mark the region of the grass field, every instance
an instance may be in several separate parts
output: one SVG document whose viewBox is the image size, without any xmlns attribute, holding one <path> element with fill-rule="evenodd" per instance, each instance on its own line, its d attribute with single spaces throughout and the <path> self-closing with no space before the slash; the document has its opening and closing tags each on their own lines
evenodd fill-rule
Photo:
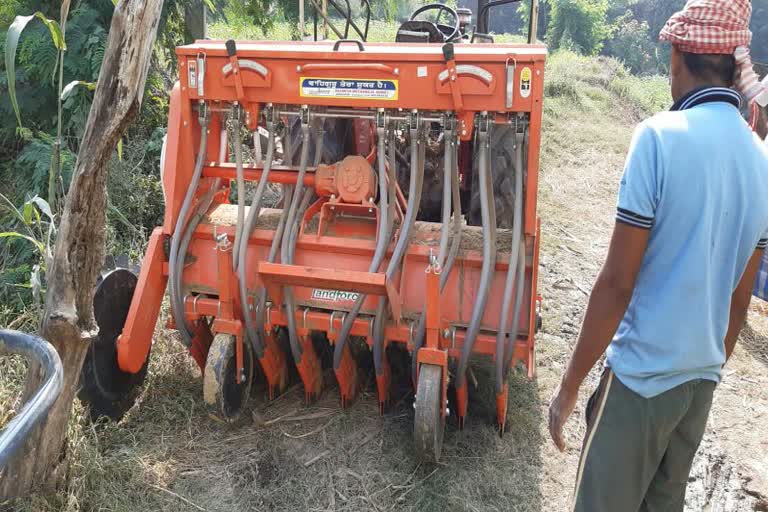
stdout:
<svg viewBox="0 0 768 512">
<path fill-rule="evenodd" d="M 543 230 L 540 287 L 544 300 L 544 330 L 538 336 L 537 378 L 531 381 L 516 373 L 510 379 L 509 432 L 500 439 L 493 424 L 494 407 L 488 368 L 477 367 L 478 389 L 472 388 L 468 426 L 460 432 L 452 420 L 447 427 L 443 461 L 438 466 L 421 466 L 415 461 L 411 444 L 413 394 L 406 386 L 395 393 L 393 406 L 380 418 L 372 381 L 352 407 L 341 411 L 332 374 L 326 374 L 327 389 L 317 403 L 304 407 L 299 384 L 271 403 L 256 392 L 240 422 L 228 426 L 209 416 L 202 402 L 200 372 L 170 331 L 163 328 L 165 316 L 158 322 L 147 383 L 139 402 L 120 423 L 89 424 L 78 404 L 70 428 L 70 484 L 58 494 L 0 506 L 19 511 L 141 510 L 276 511 L 320 510 L 493 511 L 566 511 L 584 425 L 581 404 L 567 428 L 569 449 L 561 455 L 549 441 L 545 427 L 546 407 L 575 339 L 588 292 L 604 256 L 613 221 L 615 195 L 626 149 L 636 121 L 670 104 L 666 79 L 632 77 L 616 60 L 561 53 L 550 56 L 546 69 L 545 108 L 539 201 Z M 693 475 L 688 510 L 759 510 L 766 493 L 766 465 L 757 458 L 766 448 L 758 421 L 768 410 L 767 352 L 768 321 L 752 312 L 749 327 L 729 367 L 725 384 L 719 392 L 709 432 Z M 0 361 L 0 423 L 14 412 L 24 370 L 23 363 L 16 359 Z M 215 24 L 212 37 L 260 37 L 246 26 L 234 34 Z M 380 28 L 383 40 L 388 37 L 387 27 Z"/>
</svg>

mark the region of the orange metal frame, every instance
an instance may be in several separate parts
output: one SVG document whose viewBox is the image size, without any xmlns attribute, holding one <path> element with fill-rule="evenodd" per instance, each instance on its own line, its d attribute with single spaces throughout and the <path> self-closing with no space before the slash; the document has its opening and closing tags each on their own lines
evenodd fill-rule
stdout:
<svg viewBox="0 0 768 512">
<path fill-rule="evenodd" d="M 235 178 L 234 164 L 218 161 L 220 132 L 232 103 L 237 101 L 246 111 L 246 125 L 253 130 L 259 123 L 259 112 L 269 105 L 277 109 L 306 105 L 321 116 L 330 109 L 352 109 L 371 120 L 376 108 L 401 117 L 413 108 L 425 113 L 455 112 L 462 144 L 470 144 L 475 116 L 486 111 L 499 123 L 507 123 L 509 113 L 525 113 L 529 123 L 528 156 L 525 190 L 526 301 L 522 310 L 513 359 L 524 363 L 533 378 L 540 221 L 536 214 L 545 48 L 537 45 L 455 45 L 455 60 L 446 63 L 439 44 L 366 44 L 362 52 L 353 45 L 343 45 L 335 52 L 331 43 L 239 42 L 236 56 L 229 56 L 222 41 L 202 41 L 178 49 L 180 80 L 172 90 L 163 178 L 167 206 L 163 225 L 152 234 L 124 331 L 118 341 L 118 362 L 123 371 L 138 372 L 147 357 L 168 277 L 165 246 L 173 231 L 192 173 L 201 135 L 196 106 L 205 101 L 210 113 L 208 148 L 198 198 L 221 177 L 226 185 L 216 194 L 213 209 L 227 204 L 229 182 Z M 282 286 L 292 285 L 299 307 L 295 314 L 305 346 L 312 355 L 309 331 L 323 331 L 334 344 L 344 313 L 353 303 L 349 295 L 330 299 L 318 295 L 318 289 L 368 294 L 361 314 L 355 321 L 350 335 L 364 337 L 372 345 L 372 315 L 382 295 L 388 297 L 392 315 L 385 328 L 386 343 L 399 343 L 412 350 L 412 319 L 426 308 L 427 336 L 417 361 L 443 366 L 446 389 L 448 360 L 459 356 L 477 291 L 482 255 L 475 250 L 460 253 L 443 293 L 439 292 L 437 273 L 429 270 L 430 243 L 411 243 L 397 277 L 388 281 L 383 274 L 366 272 L 374 251 L 378 213 L 352 221 L 343 216 L 332 217 L 326 229 L 310 234 L 306 229 L 312 216 L 331 205 L 323 198 L 308 210 L 302 222 L 293 265 L 265 262 L 275 231 L 257 228 L 248 241 L 248 288 L 251 294 L 266 286 L 271 301 L 266 314 L 266 352 L 260 363 L 268 380 L 271 397 L 285 388 L 287 380 L 286 357 L 274 339 L 273 328 L 287 325 L 286 311 L 282 306 Z M 234 227 L 202 222 L 195 232 L 189 248 L 190 262 L 183 270 L 186 316 L 194 323 L 205 317 L 213 317 L 212 330 L 236 335 L 238 368 L 242 365 L 243 315 L 252 305 L 241 305 L 229 254 L 217 247 L 216 237 L 234 238 Z M 498 253 L 488 304 L 473 351 L 493 358 L 508 254 Z M 385 98 L 317 97 L 301 87 L 304 80 L 378 80 L 396 91 Z M 343 403 L 354 397 L 356 382 L 355 369 L 346 354 L 339 377 Z M 320 364 L 310 358 L 301 368 L 308 398 L 320 392 Z M 275 166 L 268 177 L 271 183 L 296 184 L 295 168 Z M 210 342 L 210 331 L 198 329 L 195 359 L 204 368 L 204 352 Z M 206 72 L 202 85 L 194 83 L 198 57 L 205 57 Z M 258 181 L 262 172 L 261 165 L 245 167 L 245 180 Z M 315 186 L 311 167 L 304 178 L 304 186 Z M 520 82 L 527 75 L 531 82 Z"/>
</svg>

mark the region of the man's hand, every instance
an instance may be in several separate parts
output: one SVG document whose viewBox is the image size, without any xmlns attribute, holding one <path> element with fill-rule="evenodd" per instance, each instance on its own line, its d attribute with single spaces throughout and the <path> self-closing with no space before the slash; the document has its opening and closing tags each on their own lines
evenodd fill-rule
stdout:
<svg viewBox="0 0 768 512">
<path fill-rule="evenodd" d="M 552 439 L 557 447 L 561 452 L 565 450 L 566 446 L 563 436 L 563 429 L 565 424 L 575 408 L 578 396 L 578 388 L 572 389 L 565 387 L 561 383 L 558 387 L 550 403 L 549 410 L 549 429 Z"/>
<path fill-rule="evenodd" d="M 591 293 L 581 331 L 561 383 L 552 399 L 549 410 L 549 430 L 555 445 L 562 451 L 566 448 L 561 434 L 565 424 L 575 407 L 579 388 L 591 369 L 605 351 L 612 339 L 625 313 L 633 293 L 636 279 L 647 247 L 650 231 L 618 222 L 615 226 L 607 258 Z"/>
</svg>

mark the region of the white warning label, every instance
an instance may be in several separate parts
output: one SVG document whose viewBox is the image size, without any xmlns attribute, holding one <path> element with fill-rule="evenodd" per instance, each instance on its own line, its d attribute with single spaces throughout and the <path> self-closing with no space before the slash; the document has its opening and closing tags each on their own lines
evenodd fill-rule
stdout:
<svg viewBox="0 0 768 512">
<path fill-rule="evenodd" d="M 398 80 L 357 79 L 332 78 L 300 77 L 300 97 L 327 98 L 343 98 L 385 100 L 398 100 Z"/>
</svg>

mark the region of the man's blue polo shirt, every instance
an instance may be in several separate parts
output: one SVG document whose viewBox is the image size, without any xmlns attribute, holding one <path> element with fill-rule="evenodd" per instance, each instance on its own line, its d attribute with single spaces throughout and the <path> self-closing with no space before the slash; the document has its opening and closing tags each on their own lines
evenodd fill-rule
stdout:
<svg viewBox="0 0 768 512">
<path fill-rule="evenodd" d="M 768 242 L 768 149 L 751 131 L 740 115 L 740 96 L 732 90 L 723 88 L 706 88 L 694 91 L 676 103 L 672 111 L 660 113 L 642 123 L 634 134 L 619 191 L 617 221 L 650 230 L 649 240 L 629 306 L 607 352 L 607 364 L 624 384 L 642 396 L 652 397 L 692 379 L 702 378 L 719 382 L 721 369 L 726 360 L 724 341 L 729 322 L 731 297 L 756 249 L 764 248 Z"/>
</svg>

